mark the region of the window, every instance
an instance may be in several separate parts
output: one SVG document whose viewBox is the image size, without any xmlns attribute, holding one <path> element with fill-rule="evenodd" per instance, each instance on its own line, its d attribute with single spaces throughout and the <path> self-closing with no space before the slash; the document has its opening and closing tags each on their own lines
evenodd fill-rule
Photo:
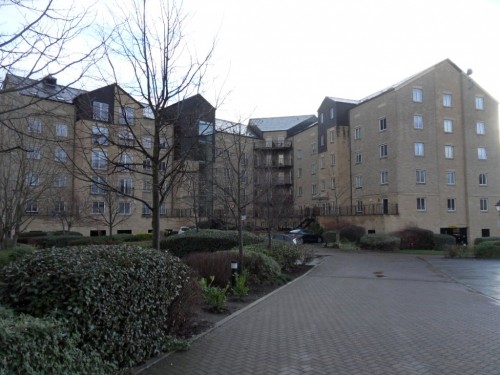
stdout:
<svg viewBox="0 0 500 375">
<path fill-rule="evenodd" d="M 456 210 L 456 202 L 455 198 L 448 198 L 447 201 L 447 211 L 450 212 L 455 212 Z"/>
<path fill-rule="evenodd" d="M 322 113 L 320 113 L 320 124 L 323 124 L 324 122 L 324 114 Z"/>
<path fill-rule="evenodd" d="M 334 119 L 335 111 L 333 107 L 331 108 L 330 109 L 330 119 Z"/>
<path fill-rule="evenodd" d="M 131 206 L 130 202 L 119 202 L 118 213 L 121 215 L 130 215 L 131 213 Z"/>
<path fill-rule="evenodd" d="M 42 123 L 40 119 L 36 118 L 29 118 L 28 121 L 27 133 L 36 133 L 40 134 L 42 130 Z"/>
<path fill-rule="evenodd" d="M 381 171 L 380 174 L 380 184 L 383 185 L 388 184 L 388 171 Z"/>
<path fill-rule="evenodd" d="M 119 124 L 124 125 L 133 125 L 134 123 L 134 109 L 126 106 L 121 108 L 121 110 L 119 114 Z"/>
<path fill-rule="evenodd" d="M 484 212 L 488 211 L 488 199 L 486 198 L 480 198 L 480 211 Z"/>
<path fill-rule="evenodd" d="M 418 197 L 417 200 L 417 211 L 426 211 L 426 199 L 421 197 Z"/>
<path fill-rule="evenodd" d="M 153 145 L 152 138 L 150 137 L 144 137 L 143 140 L 143 147 L 146 149 L 151 149 Z"/>
<path fill-rule="evenodd" d="M 426 171 L 424 170 L 416 170 L 416 183 L 419 184 L 425 184 L 426 182 Z"/>
<path fill-rule="evenodd" d="M 168 170 L 167 169 L 167 162 L 165 161 L 160 161 L 159 166 L 159 170 L 164 171 Z"/>
<path fill-rule="evenodd" d="M 282 153 L 278 154 L 278 165 L 280 166 L 284 166 L 284 154 L 280 154 Z"/>
<path fill-rule="evenodd" d="M 324 146 L 325 144 L 325 139 L 323 133 L 320 137 L 320 146 Z"/>
<path fill-rule="evenodd" d="M 264 165 L 271 166 L 272 164 L 272 156 L 271 154 L 267 154 L 266 157 L 266 164 Z"/>
<path fill-rule="evenodd" d="M 361 127 L 356 127 L 354 130 L 354 139 L 356 140 L 360 140 L 361 138 Z"/>
<path fill-rule="evenodd" d="M 360 152 L 356 152 L 355 155 L 355 163 L 357 164 L 361 164 L 362 162 L 362 153 Z"/>
<path fill-rule="evenodd" d="M 65 175 L 56 175 L 54 179 L 54 187 L 63 187 L 67 186 L 67 176 Z"/>
<path fill-rule="evenodd" d="M 363 213 L 364 211 L 363 203 L 362 200 L 358 200 L 356 203 L 356 213 Z"/>
<path fill-rule="evenodd" d="M 151 215 L 152 213 L 151 209 L 144 203 L 143 202 L 142 209 L 142 215 L 147 216 Z"/>
<path fill-rule="evenodd" d="M 385 116 L 384 118 L 380 118 L 379 121 L 379 131 L 385 131 L 387 128 L 387 122 Z"/>
<path fill-rule="evenodd" d="M 54 202 L 53 212 L 57 214 L 60 214 L 65 212 L 65 202 L 63 201 L 58 201 Z"/>
<path fill-rule="evenodd" d="M 152 191 L 152 181 L 150 180 L 143 180 L 143 191 L 147 191 L 148 192 Z"/>
<path fill-rule="evenodd" d="M 335 133 L 333 129 L 329 131 L 330 143 L 334 143 L 335 135 Z"/>
<path fill-rule="evenodd" d="M 133 157 L 126 153 L 122 153 L 124 154 L 121 154 L 119 160 L 120 166 L 119 171 L 122 172 L 129 172 L 132 170 L 133 166 Z"/>
<path fill-rule="evenodd" d="M 105 202 L 103 201 L 93 201 L 92 204 L 92 213 L 95 214 L 103 214 L 105 211 Z"/>
<path fill-rule="evenodd" d="M 284 147 L 285 143 L 285 138 L 283 136 L 279 136 L 277 139 L 277 143 L 278 147 Z"/>
<path fill-rule="evenodd" d="M 480 96 L 476 96 L 475 99 L 475 108 L 478 110 L 484 110 L 484 97 Z"/>
<path fill-rule="evenodd" d="M 133 180 L 130 178 L 121 178 L 119 181 L 119 183 L 118 188 L 121 194 L 127 195 L 131 195 L 133 192 Z"/>
<path fill-rule="evenodd" d="M 134 144 L 134 137 L 133 133 L 125 129 L 121 129 L 118 133 L 118 144 L 124 146 L 133 146 Z"/>
<path fill-rule="evenodd" d="M 100 195 L 106 194 L 106 192 L 105 185 L 106 181 L 103 177 L 97 176 L 96 176 L 92 178 L 91 189 L 91 194 Z"/>
<path fill-rule="evenodd" d="M 312 185 L 311 191 L 312 195 L 316 195 L 317 193 L 317 186 L 314 182 Z"/>
<path fill-rule="evenodd" d="M 94 120 L 103 121 L 109 121 L 109 104 L 95 101 L 93 103 L 93 118 Z"/>
<path fill-rule="evenodd" d="M 151 170 L 152 168 L 152 163 L 151 159 L 147 158 L 148 159 L 143 160 L 143 169 L 146 170 Z"/>
<path fill-rule="evenodd" d="M 420 88 L 413 88 L 412 92 L 412 96 L 413 102 L 422 102 L 423 100 L 423 90 Z"/>
<path fill-rule="evenodd" d="M 198 127 L 199 135 L 203 136 L 207 136 L 213 134 L 214 132 L 214 124 L 208 121 L 200 120 L 198 124 Z"/>
<path fill-rule="evenodd" d="M 422 143 L 416 142 L 418 143 L 414 143 L 414 150 L 415 156 L 424 156 L 424 143 Z"/>
<path fill-rule="evenodd" d="M 266 138 L 266 147 L 270 148 L 271 146 L 272 148 L 273 143 L 272 138 Z"/>
<path fill-rule="evenodd" d="M 41 150 L 40 146 L 31 146 L 30 145 L 29 150 L 27 153 L 27 158 L 30 159 L 34 159 L 39 160 L 41 157 Z"/>
<path fill-rule="evenodd" d="M 356 176 L 355 177 L 355 188 L 358 189 L 362 188 L 363 186 L 363 177 L 360 175 Z"/>
<path fill-rule="evenodd" d="M 336 157 L 334 153 L 332 153 L 331 156 L 331 164 L 333 167 L 336 163 Z"/>
<path fill-rule="evenodd" d="M 161 206 L 160 204 L 160 215 L 165 216 L 167 215 L 167 208 L 166 204 L 162 204 Z"/>
<path fill-rule="evenodd" d="M 380 148 L 380 158 L 386 158 L 388 154 L 387 145 L 385 144 L 381 145 L 380 144 L 379 150 Z"/>
<path fill-rule="evenodd" d="M 58 124 L 56 124 L 56 136 L 59 137 L 67 137 L 68 135 L 68 127 L 66 124 L 60 123 Z"/>
<path fill-rule="evenodd" d="M 424 124 L 423 121 L 423 116 L 421 115 L 414 115 L 413 120 L 414 128 L 417 129 L 423 129 Z"/>
<path fill-rule="evenodd" d="M 448 159 L 453 159 L 454 157 L 454 146 L 448 145 L 446 145 L 445 148 L 445 158 Z"/>
<path fill-rule="evenodd" d="M 448 93 L 444 93 L 443 96 L 443 106 L 446 107 L 451 107 L 452 105 L 452 94 Z"/>
<path fill-rule="evenodd" d="M 485 135 L 485 123 L 480 121 L 479 121 L 477 122 L 476 123 L 476 134 L 479 135 Z"/>
<path fill-rule="evenodd" d="M 103 151 L 97 150 L 93 150 L 91 156 L 91 164 L 93 169 L 106 169 L 107 167 L 107 153 Z"/>
<path fill-rule="evenodd" d="M 109 131 L 106 127 L 94 126 L 93 125 L 92 132 L 92 144 L 105 145 L 109 145 Z"/>
<path fill-rule="evenodd" d="M 336 179 L 337 178 L 333 177 L 331 179 L 331 189 L 334 190 L 336 189 Z"/>
<path fill-rule="evenodd" d="M 456 183 L 456 176 L 455 171 L 446 171 L 445 174 L 446 180 L 446 184 L 449 185 L 455 185 Z"/>
<path fill-rule="evenodd" d="M 485 173 L 480 173 L 479 176 L 479 185 L 482 186 L 487 186 L 488 182 L 487 178 L 487 174 Z"/>
<path fill-rule="evenodd" d="M 302 168 L 298 168 L 297 171 L 297 178 L 301 178 L 302 176 Z"/>
<path fill-rule="evenodd" d="M 312 163 L 311 168 L 311 174 L 314 175 L 317 173 L 317 167 L 316 163 Z"/>
<path fill-rule="evenodd" d="M 66 151 L 62 148 L 61 147 L 57 147 L 55 150 L 54 155 L 55 160 L 61 162 L 63 162 L 67 160 L 67 155 Z"/>
<path fill-rule="evenodd" d="M 303 150 L 299 149 L 297 151 L 297 159 L 300 160 L 302 159 L 302 151 Z"/>
<path fill-rule="evenodd" d="M 320 168 L 323 169 L 325 168 L 325 160 L 323 156 L 320 158 Z"/>
<path fill-rule="evenodd" d="M 298 190 L 297 196 L 301 197 L 302 195 L 302 187 L 300 186 L 299 185 Z"/>
<path fill-rule="evenodd" d="M 326 182 L 323 178 L 321 181 L 321 191 L 325 191 L 326 189 Z"/>
<path fill-rule="evenodd" d="M 224 178 L 228 179 L 230 176 L 230 172 L 229 168 L 223 168 L 223 174 Z"/>
<path fill-rule="evenodd" d="M 444 133 L 453 133 L 453 121 L 449 119 L 445 119 L 444 121 L 443 119 L 443 127 Z"/>
<path fill-rule="evenodd" d="M 162 138 L 160 139 L 159 148 L 162 149 L 167 149 L 168 147 L 168 140 L 166 138 Z"/>
<path fill-rule="evenodd" d="M 315 142 L 311 144 L 311 154 L 314 155 L 317 153 L 317 146 L 316 142 Z"/>
<path fill-rule="evenodd" d="M 480 147 L 476 150 L 478 150 L 478 159 L 482 160 L 486 160 L 487 158 L 486 148 L 482 147 Z"/>
<path fill-rule="evenodd" d="M 26 213 L 33 214 L 39 213 L 38 212 L 38 206 L 37 201 L 33 200 L 31 200 L 26 203 Z"/>
<path fill-rule="evenodd" d="M 26 181 L 27 185 L 32 186 L 38 186 L 40 183 L 40 179 L 38 174 L 34 172 L 28 172 L 27 176 L 26 177 Z"/>
</svg>

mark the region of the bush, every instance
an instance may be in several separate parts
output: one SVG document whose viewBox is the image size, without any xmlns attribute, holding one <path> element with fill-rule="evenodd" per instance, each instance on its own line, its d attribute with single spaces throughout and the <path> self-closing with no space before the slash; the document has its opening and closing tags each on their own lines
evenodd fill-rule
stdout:
<svg viewBox="0 0 500 375">
<path fill-rule="evenodd" d="M 434 248 L 434 234 L 432 231 L 415 227 L 409 227 L 402 230 L 393 233 L 392 235 L 401 239 L 400 249 L 410 250 L 421 249 L 426 250 L 430 250 Z"/>
<path fill-rule="evenodd" d="M 274 259 L 279 265 L 282 271 L 287 271 L 296 267 L 298 262 L 305 261 L 305 247 L 296 245 L 282 241 L 272 241 L 270 248 L 263 244 L 258 244 L 245 247 L 245 251 L 250 251 L 264 254 Z"/>
<path fill-rule="evenodd" d="M 332 246 L 338 248 L 339 246 L 337 239 L 337 237 L 338 233 L 335 231 L 329 230 L 323 233 L 323 239 L 325 243 L 325 247 L 328 247 L 329 242 Z"/>
<path fill-rule="evenodd" d="M 398 250 L 401 240 L 397 237 L 381 233 L 382 234 L 367 234 L 362 237 L 360 241 L 360 247 L 363 249 L 390 251 Z"/>
<path fill-rule="evenodd" d="M 208 279 L 209 277 L 214 276 L 214 285 L 222 287 L 231 282 L 232 273 L 231 268 L 231 261 L 238 260 L 239 256 L 238 251 L 222 251 L 211 253 L 201 253 L 199 252 L 190 254 L 183 258 L 183 261 L 195 271 L 199 277 Z M 249 272 L 248 281 L 251 284 L 262 284 L 264 283 L 273 284 L 279 281 L 281 275 L 280 266 L 271 258 L 264 254 L 249 251 L 245 249 L 244 254 L 244 269 Z"/>
<path fill-rule="evenodd" d="M 210 276 L 207 281 L 207 278 L 201 278 L 199 282 L 204 300 L 206 304 L 210 305 L 212 309 L 216 312 L 221 312 L 226 309 L 227 293 L 230 287 L 229 284 L 222 288 L 211 284 L 213 284 L 215 276 Z"/>
<path fill-rule="evenodd" d="M 167 250 L 173 254 L 181 258 L 190 253 L 195 252 L 211 252 L 231 249 L 238 246 L 238 231 L 202 230 L 190 230 L 180 235 L 170 236 L 161 241 L 160 246 L 162 250 Z M 262 241 L 261 237 L 255 235 L 248 232 L 243 232 L 243 240 L 244 244 L 254 244 Z"/>
<path fill-rule="evenodd" d="M 481 238 L 476 238 L 474 241 L 474 245 L 479 245 L 480 243 L 492 241 L 500 241 L 500 237 L 479 237 Z"/>
<path fill-rule="evenodd" d="M 26 255 L 32 254 L 31 253 L 35 250 L 31 247 L 27 246 L 18 246 L 16 247 L 4 250 L 0 250 L 0 268 L 9 263 L 13 261 Z"/>
<path fill-rule="evenodd" d="M 17 374 L 21 375 L 30 374 L 53 374 L 57 375 L 76 374 L 99 374 L 106 375 L 117 373 L 117 369 L 115 365 L 102 359 L 96 350 L 87 352 L 78 348 L 79 336 L 71 335 L 63 323 L 51 317 L 43 318 L 38 318 L 27 315 L 14 315 L 11 311 L 0 308 L 0 374 Z"/>
<path fill-rule="evenodd" d="M 436 250 L 445 250 L 449 247 L 457 245 L 456 244 L 456 239 L 454 236 L 445 234 L 434 234 L 433 237 L 434 245 L 433 249 Z"/>
<path fill-rule="evenodd" d="M 474 253 L 477 258 L 500 258 L 500 240 L 493 240 L 491 241 L 483 241 L 474 247 Z"/>
<path fill-rule="evenodd" d="M 56 236 L 73 236 L 82 237 L 83 235 L 82 233 L 73 231 L 53 231 L 55 232 L 50 232 L 49 235 Z"/>
<path fill-rule="evenodd" d="M 40 317 L 50 315 L 67 319 L 70 332 L 80 332 L 83 345 L 101 352 L 104 359 L 118 363 L 122 367 L 131 366 L 159 354 L 169 339 L 169 308 L 189 280 L 187 267 L 178 259 L 164 252 L 125 245 L 115 246 L 95 246 L 45 249 L 34 252 L 31 256 L 22 258 L 0 269 L 0 301 L 20 313 L 25 313 Z"/>
<path fill-rule="evenodd" d="M 352 242 L 359 243 L 361 238 L 365 235 L 366 231 L 365 228 L 351 224 L 349 224 L 341 229 L 340 232 L 340 237 L 341 241 L 347 241 Z"/>
<path fill-rule="evenodd" d="M 18 234 L 18 238 L 25 238 L 36 237 L 40 237 L 47 236 L 48 234 L 47 232 L 41 231 L 31 231 L 29 232 L 23 232 Z"/>
</svg>

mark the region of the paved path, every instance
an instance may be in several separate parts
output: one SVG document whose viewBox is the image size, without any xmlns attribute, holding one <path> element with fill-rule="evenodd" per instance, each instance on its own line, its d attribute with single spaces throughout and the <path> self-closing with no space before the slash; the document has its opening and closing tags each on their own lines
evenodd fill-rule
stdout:
<svg viewBox="0 0 500 375">
<path fill-rule="evenodd" d="M 170 355 L 157 365 L 144 373 L 149 375 L 170 374 L 293 374 L 354 374 L 358 375 L 425 374 L 500 374 L 500 305 L 497 301 L 475 292 L 438 271 L 432 264 L 411 255 L 359 253 L 353 254 L 333 253 L 311 272 L 243 312 L 192 344 L 191 350 Z"/>
</svg>

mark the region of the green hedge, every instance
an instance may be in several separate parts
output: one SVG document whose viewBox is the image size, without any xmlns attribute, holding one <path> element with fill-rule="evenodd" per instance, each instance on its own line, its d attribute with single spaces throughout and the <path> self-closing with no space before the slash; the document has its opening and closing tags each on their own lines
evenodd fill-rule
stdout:
<svg viewBox="0 0 500 375">
<path fill-rule="evenodd" d="M 250 245 L 245 247 L 245 251 L 250 251 L 267 255 L 274 259 L 280 266 L 281 270 L 286 271 L 292 269 L 297 266 L 297 263 L 303 259 L 304 255 L 304 247 L 295 245 L 290 243 L 283 243 L 283 241 L 272 241 L 271 248 L 267 247 L 267 245 L 261 244 Z"/>
<path fill-rule="evenodd" d="M 433 249 L 436 250 L 446 250 L 448 247 L 457 245 L 456 244 L 456 239 L 454 236 L 445 234 L 434 234 L 433 237 L 434 245 Z"/>
<path fill-rule="evenodd" d="M 500 241 L 500 237 L 479 237 L 481 238 L 476 238 L 474 241 L 474 245 L 479 245 L 480 243 L 492 241 Z"/>
<path fill-rule="evenodd" d="M 401 242 L 400 238 L 393 236 L 387 234 L 381 233 L 379 234 L 368 234 L 363 236 L 360 240 L 360 248 L 365 249 L 373 250 L 390 251 L 398 250 Z"/>
<path fill-rule="evenodd" d="M 142 234 L 118 234 L 111 236 L 82 237 L 75 234 L 61 235 L 63 234 L 53 235 L 21 238 L 17 241 L 20 243 L 27 244 L 40 248 L 58 247 L 77 246 L 95 245 L 99 244 L 108 245 L 118 244 L 126 242 L 137 242 L 153 239 L 151 234 L 144 233 Z"/>
<path fill-rule="evenodd" d="M 161 250 L 167 250 L 174 255 L 182 258 L 186 255 L 193 252 L 211 252 L 231 249 L 238 246 L 238 231 L 204 230 L 191 230 L 182 234 L 170 236 L 161 241 L 160 246 Z M 243 241 L 245 245 L 253 244 L 262 242 L 262 238 L 249 232 L 243 232 Z"/>
<path fill-rule="evenodd" d="M 421 249 L 426 250 L 430 250 L 434 248 L 434 234 L 432 231 L 416 227 L 409 227 L 393 233 L 392 236 L 398 237 L 401 241 L 400 245 L 400 249 L 410 250 Z"/>
<path fill-rule="evenodd" d="M 363 227 L 358 226 L 356 225 L 350 224 L 346 226 L 345 226 L 340 229 L 340 239 L 343 241 L 347 241 L 352 242 L 359 243 L 360 239 L 365 235 L 366 231 L 367 230 Z"/>
<path fill-rule="evenodd" d="M 50 374 L 55 375 L 78 374 L 85 375 L 89 374 L 106 375 L 117 373 L 117 367 L 111 363 L 103 360 L 96 350 L 88 352 L 82 350 L 78 347 L 79 337 L 75 335 L 71 335 L 63 322 L 51 317 L 38 318 L 27 315 L 16 315 L 11 311 L 0 306 L 0 374 L 26 375 Z"/>
<path fill-rule="evenodd" d="M 500 240 L 493 240 L 491 241 L 483 241 L 474 247 L 474 253 L 477 258 L 500 258 Z"/>
<path fill-rule="evenodd" d="M 178 259 L 164 252 L 127 245 L 113 246 L 96 246 L 43 249 L 9 264 L 0 270 L 0 302 L 12 308 L 18 313 L 24 313 L 39 317 L 50 315 L 66 319 L 70 332 L 81 332 L 83 344 L 93 350 L 98 350 L 106 360 L 118 363 L 120 367 L 132 366 L 160 353 L 169 342 L 169 307 L 189 280 L 187 267 Z"/>
</svg>

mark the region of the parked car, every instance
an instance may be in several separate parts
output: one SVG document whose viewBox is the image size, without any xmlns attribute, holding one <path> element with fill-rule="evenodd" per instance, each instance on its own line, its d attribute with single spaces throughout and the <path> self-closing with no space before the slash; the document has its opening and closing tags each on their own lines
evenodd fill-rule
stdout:
<svg viewBox="0 0 500 375">
<path fill-rule="evenodd" d="M 303 243 L 302 237 L 291 234 L 285 234 L 277 233 L 272 235 L 272 237 L 271 237 L 273 241 L 283 241 L 287 242 L 292 243 L 295 245 L 298 245 Z"/>
<path fill-rule="evenodd" d="M 303 239 L 303 243 L 321 243 L 323 242 L 323 238 L 321 235 L 317 234 L 310 230 L 306 229 L 294 229 L 289 232 L 290 234 L 298 236 Z"/>
<path fill-rule="evenodd" d="M 178 231 L 178 234 L 182 234 L 192 229 L 193 228 L 191 228 L 187 226 L 181 226 Z"/>
</svg>

